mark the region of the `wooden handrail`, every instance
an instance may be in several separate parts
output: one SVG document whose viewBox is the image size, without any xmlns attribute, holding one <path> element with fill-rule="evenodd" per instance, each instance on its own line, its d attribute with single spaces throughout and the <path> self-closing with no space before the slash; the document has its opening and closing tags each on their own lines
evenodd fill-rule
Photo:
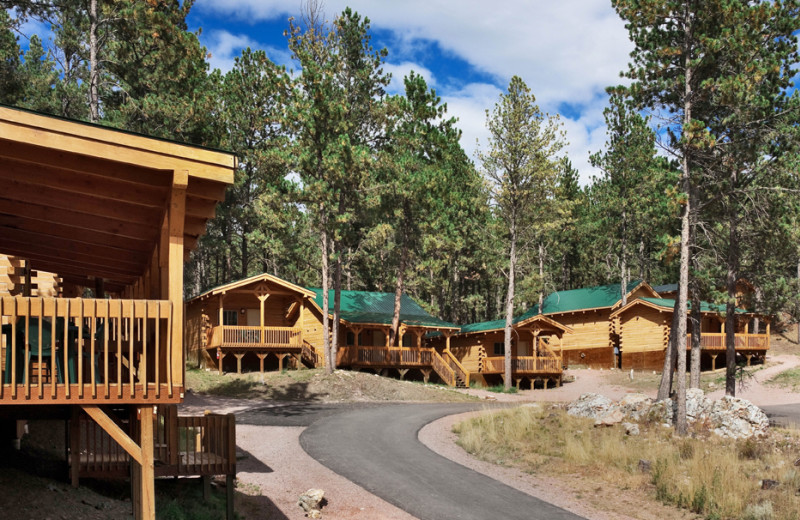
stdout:
<svg viewBox="0 0 800 520">
<path fill-rule="evenodd" d="M 0 319 L 3 323 L 4 364 L 0 372 L 0 402 L 23 399 L 28 403 L 89 404 L 101 400 L 105 403 L 177 402 L 181 396 L 173 390 L 183 387 L 183 374 L 173 372 L 173 357 L 178 356 L 183 363 L 181 348 L 173 349 L 171 332 L 173 308 L 170 301 L 155 300 L 12 297 L 1 297 L 0 302 Z"/>
<path fill-rule="evenodd" d="M 551 357 L 517 356 L 512 357 L 512 373 L 562 373 L 562 367 L 559 358 Z M 505 369 L 505 358 L 501 356 L 487 357 L 483 359 L 482 373 L 503 373 Z"/>
<path fill-rule="evenodd" d="M 450 350 L 445 350 L 443 354 L 446 360 L 455 373 L 459 375 L 464 383 L 468 388 L 469 384 L 469 374 Z"/>
<path fill-rule="evenodd" d="M 235 348 L 282 347 L 297 349 L 302 349 L 302 329 L 298 327 L 285 327 L 235 326 L 222 325 L 214 327 L 210 330 L 206 348 L 228 347 Z"/>
<path fill-rule="evenodd" d="M 406 367 L 411 366 L 430 367 L 432 363 L 432 356 L 435 350 L 430 348 L 384 347 L 343 346 L 337 349 L 337 366 L 346 366 L 355 365 L 367 367 L 372 366 L 395 366 Z"/>
<path fill-rule="evenodd" d="M 456 386 L 456 381 L 455 372 L 447 362 L 433 349 L 432 362 L 432 367 L 443 381 L 443 382 L 449 386 Z"/>
<path fill-rule="evenodd" d="M 312 363 L 314 367 L 318 366 L 319 362 L 319 357 L 314 346 L 307 341 L 304 340 L 302 345 L 301 356 L 306 357 Z"/>
<path fill-rule="evenodd" d="M 768 350 L 770 341 L 769 335 L 765 334 L 753 334 L 735 333 L 735 348 L 742 350 Z M 700 340 L 702 350 L 726 350 L 726 333 L 701 333 Z M 691 349 L 691 343 L 692 335 L 687 333 L 687 349 Z"/>
</svg>

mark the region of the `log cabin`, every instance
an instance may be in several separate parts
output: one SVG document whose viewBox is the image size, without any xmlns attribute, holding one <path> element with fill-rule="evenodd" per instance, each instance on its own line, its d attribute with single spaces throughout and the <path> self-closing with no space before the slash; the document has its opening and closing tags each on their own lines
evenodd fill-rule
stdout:
<svg viewBox="0 0 800 520">
<path fill-rule="evenodd" d="M 320 330 L 322 325 L 310 312 L 310 300 L 316 296 L 314 292 L 268 274 L 261 274 L 214 288 L 186 301 L 186 338 L 189 362 L 209 366 L 215 366 L 222 375 L 226 355 L 232 354 L 231 360 L 235 357 L 237 373 L 241 373 L 243 361 L 247 371 L 257 360 L 260 372 L 264 372 L 266 363 L 268 368 L 284 369 L 284 361 L 289 361 L 297 369 L 301 363 L 309 367 L 323 366 L 324 361 Z"/>
<path fill-rule="evenodd" d="M 675 301 L 670 299 L 642 297 L 633 301 L 611 313 L 611 322 L 619 339 L 620 358 L 619 367 L 625 369 L 661 371 L 668 342 Z M 724 306 L 701 302 L 701 368 L 714 370 L 719 366 L 725 366 L 725 357 Z M 755 315 L 737 308 L 735 345 L 737 354 L 743 356 L 748 366 L 753 359 L 763 361 L 769 348 L 770 338 L 770 323 L 768 317 L 759 316 L 766 324 L 766 334 L 750 334 L 749 323 Z M 692 333 L 687 335 L 687 349 L 691 347 Z"/>
<path fill-rule="evenodd" d="M 418 371 L 426 383 L 432 374 L 436 374 L 443 382 L 451 386 L 468 386 L 470 376 L 450 353 L 441 354 L 425 344 L 425 336 L 436 332 L 449 338 L 461 329 L 457 325 L 437 318 L 428 313 L 416 302 L 405 293 L 401 295 L 399 336 L 396 346 L 390 345 L 390 332 L 394 310 L 395 293 L 341 290 L 339 344 L 336 355 L 336 367 L 371 370 L 384 374 L 391 370 L 396 371 L 402 380 L 410 371 Z M 310 336 L 310 340 L 321 346 L 323 289 L 313 288 L 314 297 L 311 301 L 313 310 L 310 314 L 313 319 L 308 321 L 306 325 L 313 325 L 319 336 Z M 332 321 L 334 304 L 334 290 L 329 290 L 329 316 Z"/>
<path fill-rule="evenodd" d="M 736 306 L 745 309 L 752 309 L 755 302 L 757 290 L 755 286 L 745 279 L 740 279 L 736 284 L 735 299 L 736 297 Z M 658 294 L 661 299 L 676 299 L 678 290 L 678 284 L 666 284 L 652 287 Z M 724 291 L 724 287 L 719 289 Z"/>
<path fill-rule="evenodd" d="M 618 341 L 610 319 L 610 314 L 621 305 L 623 300 L 621 287 L 618 283 L 608 285 L 554 292 L 544 298 L 541 314 L 569 328 L 573 333 L 564 336 L 562 347 L 563 363 L 565 367 L 578 365 L 593 368 L 612 368 L 615 364 L 614 349 Z M 657 297 L 658 295 L 645 281 L 631 281 L 626 288 L 626 302 L 641 297 Z M 522 316 L 529 317 L 539 314 L 538 304 Z"/>
<path fill-rule="evenodd" d="M 562 348 L 564 335 L 572 333 L 571 329 L 545 316 L 539 314 L 530 316 L 520 316 L 513 320 L 512 347 L 512 377 L 518 390 L 526 382 L 533 389 L 538 381 L 546 389 L 551 382 L 555 386 L 560 386 L 562 377 Z M 440 336 L 436 342 L 439 350 L 456 358 L 469 375 L 469 379 L 487 387 L 504 380 L 504 340 L 505 320 L 496 320 L 462 326 L 459 334 L 443 340 Z"/>
<path fill-rule="evenodd" d="M 90 454 L 103 469 L 107 453 L 87 452 L 81 444 L 81 422 L 92 424 L 117 445 L 130 468 L 135 519 L 155 519 L 156 458 L 177 475 L 187 470 L 186 458 L 176 443 L 188 433 L 179 423 L 166 434 L 174 450 L 162 453 L 154 441 L 160 434 L 158 414 L 173 409 L 184 398 L 183 293 L 183 264 L 233 180 L 237 158 L 227 153 L 154 138 L 0 105 L 0 252 L 24 259 L 30 271 L 57 273 L 63 293 L 82 296 L 70 298 L 27 293 L 0 297 L 3 366 L 0 370 L 0 420 L 6 425 L 33 417 L 70 420 L 70 474 L 75 485 Z M 229 448 L 235 444 L 232 421 L 212 421 L 227 433 L 209 442 L 210 431 L 196 447 L 200 460 L 216 470 L 221 459 L 227 475 L 235 468 L 235 459 L 204 449 L 222 442 Z"/>
</svg>

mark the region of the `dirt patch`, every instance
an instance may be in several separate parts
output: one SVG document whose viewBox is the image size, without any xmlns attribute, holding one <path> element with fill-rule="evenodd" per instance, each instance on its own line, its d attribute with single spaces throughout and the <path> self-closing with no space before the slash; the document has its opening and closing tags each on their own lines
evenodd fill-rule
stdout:
<svg viewBox="0 0 800 520">
<path fill-rule="evenodd" d="M 402 381 L 373 374 L 340 370 L 328 375 L 321 369 L 275 372 L 219 375 L 215 372 L 200 370 L 187 370 L 187 388 L 194 393 L 232 398 L 273 400 L 280 401 L 355 402 L 403 401 L 408 402 L 459 402 L 475 400 L 474 397 L 453 390 L 443 385 L 425 383 L 414 381 Z"/>
</svg>

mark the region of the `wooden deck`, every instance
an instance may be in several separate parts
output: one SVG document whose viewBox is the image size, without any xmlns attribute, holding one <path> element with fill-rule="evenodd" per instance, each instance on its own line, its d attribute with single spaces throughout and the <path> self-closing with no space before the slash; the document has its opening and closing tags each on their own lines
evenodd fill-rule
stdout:
<svg viewBox="0 0 800 520">
<path fill-rule="evenodd" d="M 237 374 L 242 372 L 241 366 L 242 358 L 248 353 L 253 353 L 259 358 L 260 372 L 264 372 L 264 358 L 271 353 L 278 357 L 280 371 L 286 357 L 294 357 L 298 364 L 305 360 L 312 366 L 316 366 L 319 357 L 313 346 L 303 340 L 303 332 L 301 327 L 241 326 L 222 326 L 211 327 L 208 336 L 206 350 L 216 351 L 219 373 L 223 374 L 223 362 L 226 355 L 233 354 L 237 360 Z"/>
<path fill-rule="evenodd" d="M 387 347 L 345 346 L 337 348 L 337 366 L 341 367 L 381 369 L 396 369 L 401 371 L 401 378 L 409 369 L 420 369 L 426 382 L 432 372 L 436 373 L 444 383 L 450 386 L 469 386 L 469 375 L 447 349 L 441 354 L 432 348 L 410 347 Z"/>
<path fill-rule="evenodd" d="M 770 338 L 768 334 L 753 334 L 735 333 L 735 347 L 737 351 L 764 351 L 769 350 L 770 344 Z M 705 351 L 717 351 L 724 352 L 726 349 L 725 341 L 726 333 L 701 333 L 701 349 Z M 692 334 L 687 334 L 687 349 L 691 348 Z"/>
<path fill-rule="evenodd" d="M 560 375 L 562 371 L 561 359 L 556 357 L 514 356 L 511 361 L 512 363 L 512 374 L 520 376 L 552 375 L 555 374 Z M 504 373 L 505 360 L 503 356 L 486 357 L 482 361 L 481 373 L 488 374 L 500 374 Z"/>
<path fill-rule="evenodd" d="M 3 322 L 2 349 L 0 376 L 0 404 L 138 404 L 179 402 L 183 395 L 183 361 L 181 348 L 173 346 L 173 309 L 171 301 L 157 300 L 3 297 L 0 301 L 0 316 Z"/>
</svg>

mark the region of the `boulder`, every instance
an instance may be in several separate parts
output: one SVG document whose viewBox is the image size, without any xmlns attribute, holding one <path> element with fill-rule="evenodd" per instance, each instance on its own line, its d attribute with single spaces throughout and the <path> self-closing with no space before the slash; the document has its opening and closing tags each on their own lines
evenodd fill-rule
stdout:
<svg viewBox="0 0 800 520">
<path fill-rule="evenodd" d="M 646 418 L 649 411 L 653 403 L 653 399 L 644 394 L 638 393 L 632 393 L 626 395 L 623 399 L 619 401 L 619 407 L 625 415 L 633 420 L 639 421 Z"/>
<path fill-rule="evenodd" d="M 640 432 L 638 424 L 634 423 L 624 422 L 622 426 L 625 430 L 627 435 L 632 436 L 639 436 Z"/>
<path fill-rule="evenodd" d="M 606 415 L 613 409 L 614 405 L 610 399 L 602 395 L 594 393 L 586 393 L 581 395 L 578 399 L 570 403 L 567 408 L 567 414 L 575 416 L 596 419 Z"/>
<path fill-rule="evenodd" d="M 769 425 L 769 419 L 762 410 L 747 400 L 729 396 L 724 396 L 714 403 L 708 415 L 709 422 L 715 434 L 724 437 L 740 439 L 766 436 Z"/>
<path fill-rule="evenodd" d="M 615 424 L 621 423 L 625 418 L 624 413 L 618 409 L 613 409 L 602 416 L 597 418 L 594 423 L 595 427 L 600 426 L 611 426 Z"/>
<path fill-rule="evenodd" d="M 713 406 L 713 402 L 706 397 L 702 389 L 692 388 L 686 391 L 686 404 L 687 422 L 692 423 L 698 421 L 702 421 L 705 416 L 707 416 Z"/>
<path fill-rule="evenodd" d="M 320 508 L 324 495 L 324 491 L 320 489 L 315 489 L 313 488 L 300 495 L 297 505 L 301 507 L 306 512 L 306 516 L 313 518 L 321 518 Z"/>
</svg>

